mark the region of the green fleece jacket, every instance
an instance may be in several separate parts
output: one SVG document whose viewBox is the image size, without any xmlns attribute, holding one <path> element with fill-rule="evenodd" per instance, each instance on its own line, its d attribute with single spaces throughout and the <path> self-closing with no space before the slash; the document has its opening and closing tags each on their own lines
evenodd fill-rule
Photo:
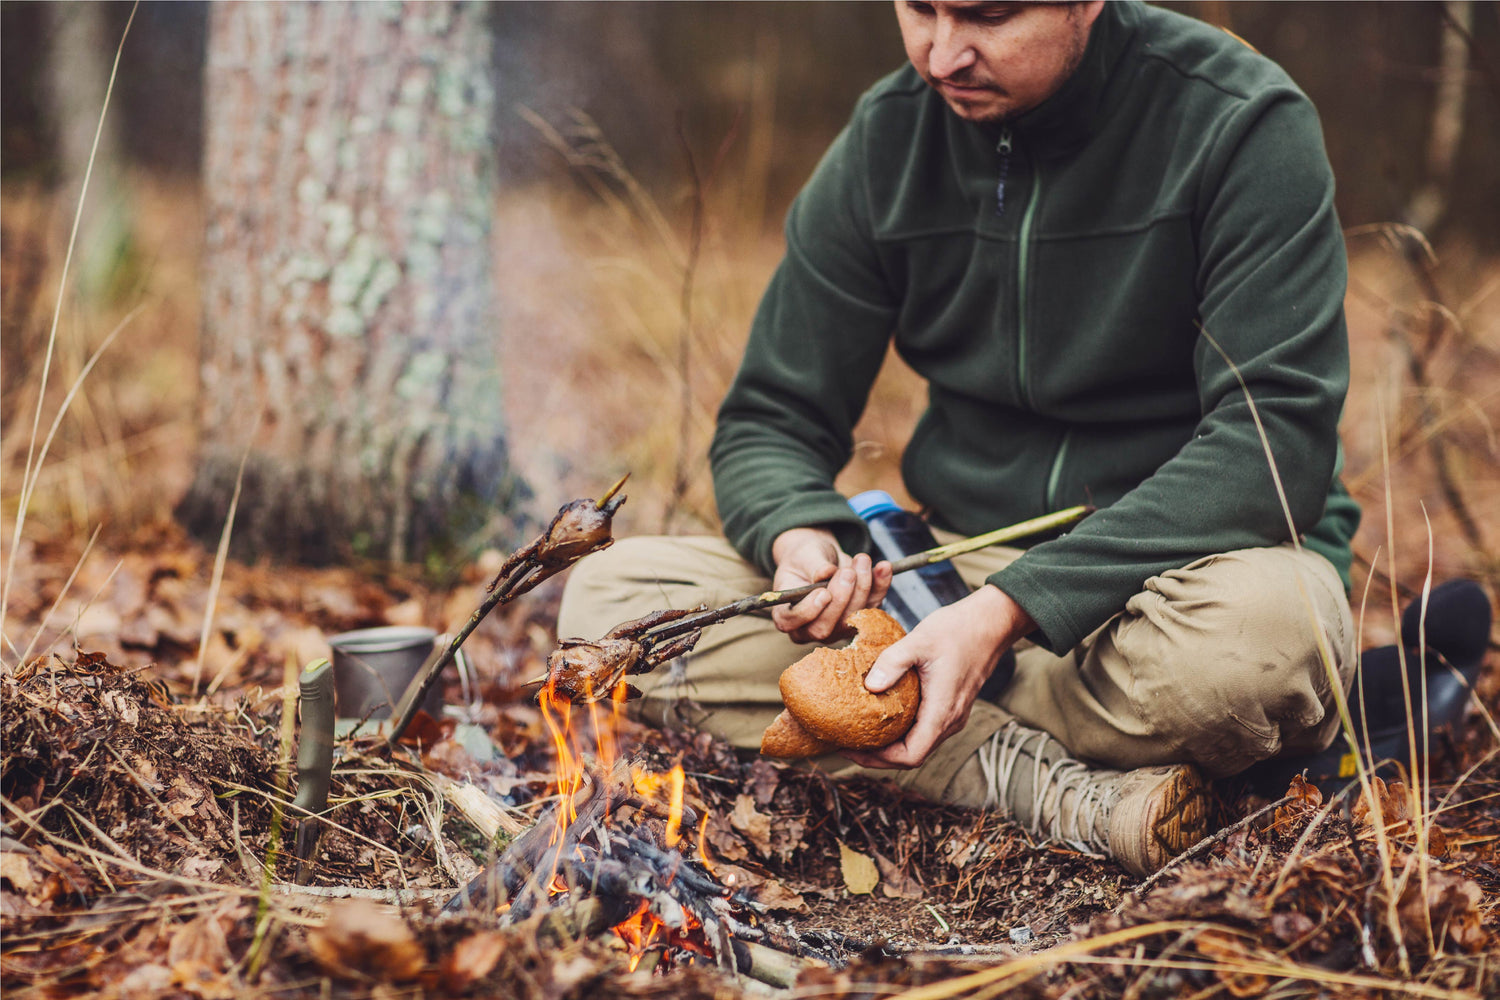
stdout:
<svg viewBox="0 0 1500 1000">
<path fill-rule="evenodd" d="M 1096 21 L 1079 70 L 1045 103 L 1004 126 L 965 123 L 907 66 L 868 91 L 789 212 L 786 254 L 758 310 L 741 367 L 720 411 L 710 456 L 725 534 L 744 556 L 768 571 L 776 535 L 795 526 L 830 525 L 848 552 L 869 546 L 863 526 L 831 484 L 851 455 L 851 435 L 890 342 L 929 385 L 929 405 L 903 455 L 904 484 L 938 526 L 969 535 L 1084 502 L 1100 508 L 1068 534 L 1040 543 L 991 580 L 1033 616 L 1042 645 L 1068 650 L 1120 610 L 1147 578 L 1213 553 L 1284 542 L 1291 533 L 1267 452 L 1273 460 L 1296 531 L 1347 578 L 1358 507 L 1338 483 L 1338 424 L 1348 381 L 1345 250 L 1333 202 L 1334 185 L 1313 106 L 1281 69 L 1229 35 L 1189 18 L 1132 2 L 1111 2 Z"/>
</svg>

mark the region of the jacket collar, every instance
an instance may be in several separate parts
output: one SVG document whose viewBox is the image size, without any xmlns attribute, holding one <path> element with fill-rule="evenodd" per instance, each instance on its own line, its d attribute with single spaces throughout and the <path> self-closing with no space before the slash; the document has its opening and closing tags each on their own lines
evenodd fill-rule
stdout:
<svg viewBox="0 0 1500 1000">
<path fill-rule="evenodd" d="M 1082 145 L 1097 129 L 1104 116 L 1112 79 L 1135 33 L 1138 21 L 1137 4 L 1120 0 L 1108 0 L 1092 27 L 1084 55 L 1077 68 L 1060 89 L 1039 105 L 1005 125 L 991 124 L 983 128 L 996 137 L 1003 128 L 1011 128 L 1035 155 L 1062 155 Z"/>
</svg>

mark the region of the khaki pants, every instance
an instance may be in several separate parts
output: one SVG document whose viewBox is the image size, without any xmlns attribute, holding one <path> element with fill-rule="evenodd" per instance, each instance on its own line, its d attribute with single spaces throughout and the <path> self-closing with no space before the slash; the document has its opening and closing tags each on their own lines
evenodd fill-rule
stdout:
<svg viewBox="0 0 1500 1000">
<path fill-rule="evenodd" d="M 1335 569 L 1320 556 L 1288 545 L 1221 553 L 1149 579 L 1118 614 L 1063 657 L 1026 642 L 1017 648 L 1017 675 L 995 704 L 977 701 L 965 729 L 941 745 L 920 769 L 880 773 L 929 798 L 939 801 L 961 766 L 1010 717 L 1050 733 L 1078 757 L 1116 769 L 1192 761 L 1213 777 L 1232 775 L 1265 758 L 1325 748 L 1338 730 L 1329 674 L 1318 648 L 1323 646 L 1346 693 L 1357 661 L 1350 608 Z M 659 608 L 714 607 L 770 588 L 770 582 L 719 537 L 636 537 L 584 559 L 570 571 L 559 615 L 559 637 L 596 638 L 615 625 Z M 741 616 L 709 628 L 676 672 L 665 666 L 634 681 L 646 696 L 635 709 L 641 719 L 664 728 L 691 724 L 744 748 L 758 748 L 762 732 L 782 708 L 777 681 L 782 670 L 810 649 L 792 642 L 763 614 Z M 954 558 L 954 564 L 972 588 L 1021 554 L 1017 549 L 994 548 Z M 815 762 L 835 774 L 864 772 L 839 756 Z M 955 788 L 947 797 L 956 802 L 974 797 Z M 958 537 L 936 532 L 941 543 Z"/>
</svg>

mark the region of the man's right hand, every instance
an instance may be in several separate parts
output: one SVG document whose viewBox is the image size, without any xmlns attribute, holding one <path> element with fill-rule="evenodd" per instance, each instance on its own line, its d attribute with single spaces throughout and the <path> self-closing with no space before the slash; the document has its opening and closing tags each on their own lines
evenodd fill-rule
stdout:
<svg viewBox="0 0 1500 1000">
<path fill-rule="evenodd" d="M 772 589 L 785 590 L 827 580 L 827 584 L 793 605 L 774 608 L 771 617 L 777 628 L 797 642 L 819 642 L 828 640 L 848 615 L 863 608 L 878 606 L 885 598 L 892 576 L 890 562 L 872 563 L 870 556 L 862 553 L 851 558 L 840 549 L 832 532 L 825 528 L 803 527 L 788 530 L 777 536 L 771 552 L 776 565 Z"/>
</svg>

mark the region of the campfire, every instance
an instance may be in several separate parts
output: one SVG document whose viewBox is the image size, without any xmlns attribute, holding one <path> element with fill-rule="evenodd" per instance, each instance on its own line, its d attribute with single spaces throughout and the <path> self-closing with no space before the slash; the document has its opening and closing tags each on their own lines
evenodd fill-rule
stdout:
<svg viewBox="0 0 1500 1000">
<path fill-rule="evenodd" d="M 449 912 L 478 909 L 496 914 L 502 928 L 552 910 L 579 936 L 614 935 L 628 953 L 628 968 L 668 971 L 678 966 L 703 962 L 786 987 L 818 952 L 769 926 L 766 909 L 742 891 L 733 891 L 716 878 L 705 835 L 708 820 L 683 803 L 687 777 L 680 762 L 664 772 L 650 771 L 621 748 L 622 715 L 628 686 L 619 680 L 606 698 L 572 702 L 549 684 L 538 693 L 538 704 L 555 752 L 557 801 L 446 905 Z"/>
</svg>

